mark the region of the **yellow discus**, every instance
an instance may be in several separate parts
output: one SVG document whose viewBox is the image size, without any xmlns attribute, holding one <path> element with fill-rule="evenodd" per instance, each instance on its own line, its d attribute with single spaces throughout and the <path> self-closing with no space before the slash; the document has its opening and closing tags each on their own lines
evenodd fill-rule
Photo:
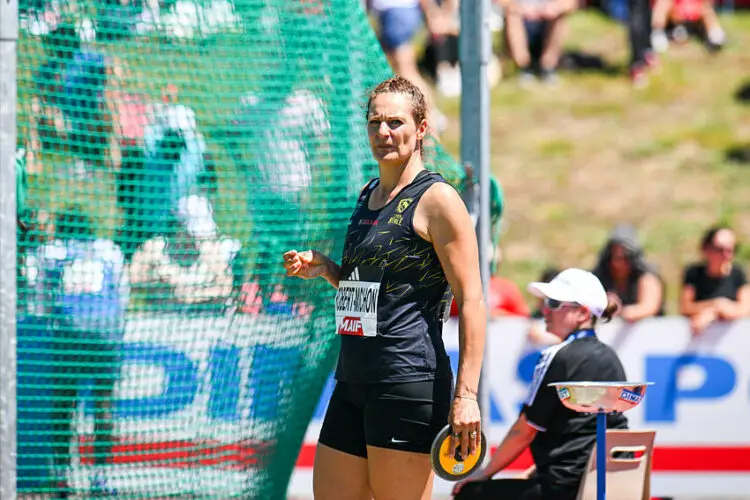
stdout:
<svg viewBox="0 0 750 500">
<path fill-rule="evenodd" d="M 440 431 L 433 442 L 431 449 L 431 459 L 432 467 L 438 477 L 448 481 L 458 481 L 472 474 L 477 468 L 481 466 L 486 454 L 486 440 L 484 432 L 481 432 L 481 440 L 479 450 L 473 455 L 468 455 L 464 461 L 460 456 L 460 444 L 453 455 L 449 453 L 451 437 L 451 429 L 449 425 Z"/>
</svg>

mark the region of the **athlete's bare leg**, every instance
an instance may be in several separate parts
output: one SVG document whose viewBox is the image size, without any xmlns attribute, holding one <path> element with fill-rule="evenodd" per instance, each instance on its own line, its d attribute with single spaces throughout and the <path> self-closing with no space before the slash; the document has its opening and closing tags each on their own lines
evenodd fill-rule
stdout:
<svg viewBox="0 0 750 500">
<path fill-rule="evenodd" d="M 313 491 L 315 500 L 338 500 L 342 499 L 361 500 L 369 500 L 373 498 L 368 479 L 368 470 L 367 459 L 339 451 L 321 444 L 317 445 L 313 474 Z"/>
</svg>

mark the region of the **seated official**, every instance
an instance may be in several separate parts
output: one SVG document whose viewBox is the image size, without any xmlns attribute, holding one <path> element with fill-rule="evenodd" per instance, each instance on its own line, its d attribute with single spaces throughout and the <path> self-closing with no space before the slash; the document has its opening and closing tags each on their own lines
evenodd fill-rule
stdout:
<svg viewBox="0 0 750 500">
<path fill-rule="evenodd" d="M 547 331 L 560 337 L 562 342 L 545 349 L 535 369 L 529 396 L 519 416 L 492 457 L 488 465 L 454 487 L 453 493 L 457 500 L 507 499 L 512 500 L 574 500 L 596 439 L 596 415 L 579 413 L 567 408 L 560 402 L 555 388 L 549 387 L 550 383 L 566 381 L 626 381 L 624 369 L 614 350 L 597 339 L 594 329 L 599 319 L 609 320 L 619 308 L 619 302 L 608 296 L 599 280 L 592 273 L 579 269 L 567 269 L 548 283 L 531 283 L 528 288 L 531 293 L 545 300 L 543 310 Z M 537 468 L 527 479 L 491 479 L 494 475 L 510 465 L 528 446 Z M 607 415 L 607 427 L 625 429 L 628 423 L 624 415 L 617 413 Z"/>
</svg>

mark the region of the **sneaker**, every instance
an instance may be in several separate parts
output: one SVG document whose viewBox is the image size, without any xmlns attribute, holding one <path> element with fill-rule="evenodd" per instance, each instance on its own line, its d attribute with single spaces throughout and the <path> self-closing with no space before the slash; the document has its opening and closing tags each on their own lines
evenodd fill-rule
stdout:
<svg viewBox="0 0 750 500">
<path fill-rule="evenodd" d="M 437 88 L 442 95 L 446 97 L 457 97 L 461 95 L 461 85 L 462 83 L 460 69 L 458 65 L 454 66 L 448 65 L 439 65 L 437 72 Z"/>
<path fill-rule="evenodd" d="M 655 52 L 663 53 L 667 51 L 669 47 L 669 40 L 664 30 L 654 30 L 651 35 L 651 44 Z"/>
<path fill-rule="evenodd" d="M 559 77 L 556 69 L 552 68 L 542 68 L 540 71 L 540 80 L 545 84 L 549 86 L 553 86 L 559 84 Z"/>
<path fill-rule="evenodd" d="M 528 69 L 521 69 L 518 76 L 518 82 L 521 87 L 526 88 L 531 86 L 536 83 L 536 77 L 533 72 Z"/>
<path fill-rule="evenodd" d="M 706 42 L 706 47 L 709 52 L 713 54 L 720 52 L 723 49 L 724 45 L 722 44 L 717 44 L 710 41 Z"/>
<path fill-rule="evenodd" d="M 494 2 L 492 4 L 489 15 L 489 20 L 488 22 L 491 33 L 497 33 L 503 31 L 505 18 L 502 7 L 501 7 Z"/>
<path fill-rule="evenodd" d="M 689 33 L 685 25 L 678 25 L 673 29 L 671 34 L 672 38 L 676 43 L 681 44 L 686 43 L 689 39 Z"/>
<path fill-rule="evenodd" d="M 707 34 L 706 45 L 709 51 L 714 53 L 720 51 L 724 46 L 726 42 L 726 35 L 724 31 L 720 28 L 712 28 Z"/>
</svg>

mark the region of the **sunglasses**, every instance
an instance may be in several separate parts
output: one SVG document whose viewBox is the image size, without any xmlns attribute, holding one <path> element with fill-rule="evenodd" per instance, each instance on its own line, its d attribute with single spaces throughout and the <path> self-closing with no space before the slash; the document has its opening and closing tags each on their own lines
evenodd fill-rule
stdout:
<svg viewBox="0 0 750 500">
<path fill-rule="evenodd" d="M 735 247 L 721 246 L 711 245 L 711 249 L 717 253 L 720 253 L 726 255 L 733 255 L 736 251 Z"/>
<path fill-rule="evenodd" d="M 544 304 L 547 309 L 551 311 L 556 311 L 560 309 L 566 305 L 578 306 L 578 304 L 569 302 L 564 302 L 559 300 L 548 298 L 544 298 Z"/>
</svg>

